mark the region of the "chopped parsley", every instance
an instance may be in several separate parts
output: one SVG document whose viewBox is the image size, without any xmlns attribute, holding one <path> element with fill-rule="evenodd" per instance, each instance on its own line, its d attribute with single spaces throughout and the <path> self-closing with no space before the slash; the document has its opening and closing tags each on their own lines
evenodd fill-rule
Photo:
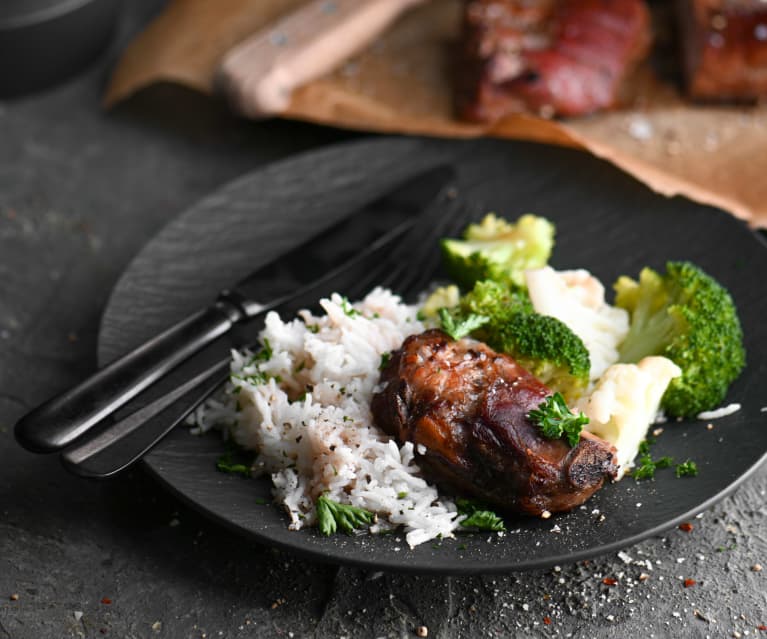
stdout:
<svg viewBox="0 0 767 639">
<path fill-rule="evenodd" d="M 341 307 L 345 315 L 352 318 L 360 316 L 360 312 L 353 308 L 347 297 L 341 297 Z"/>
<path fill-rule="evenodd" d="M 262 340 L 262 347 L 257 356 L 260 361 L 267 361 L 272 358 L 273 352 L 270 343 L 268 339 L 264 337 Z"/>
<path fill-rule="evenodd" d="M 637 466 L 630 472 L 636 481 L 651 479 L 653 479 L 655 474 L 656 466 L 653 462 L 650 455 L 643 455 L 639 458 Z"/>
<path fill-rule="evenodd" d="M 688 459 L 688 460 L 676 466 L 675 471 L 676 477 L 680 478 L 684 476 L 696 476 L 698 472 L 697 464 L 693 461 Z"/>
<path fill-rule="evenodd" d="M 216 464 L 216 469 L 220 472 L 231 474 L 235 474 L 250 478 L 251 476 L 251 468 L 250 464 L 243 463 L 239 461 L 234 461 L 234 455 L 238 450 L 237 448 L 230 444 L 226 452 L 217 459 Z"/>
<path fill-rule="evenodd" d="M 577 446 L 583 426 L 589 423 L 589 419 L 583 413 L 575 414 L 570 411 L 561 393 L 557 392 L 553 395 L 549 396 L 535 409 L 528 412 L 527 417 L 536 424 L 546 438 L 555 439 L 565 437 L 571 447 Z"/>
<path fill-rule="evenodd" d="M 380 363 L 378 369 L 380 371 L 387 367 L 391 359 L 391 354 L 390 352 L 386 352 L 381 355 L 381 358 Z"/>
<path fill-rule="evenodd" d="M 252 384 L 257 385 L 265 383 L 267 380 L 265 375 L 259 371 L 259 372 L 249 375 L 231 374 L 229 378 L 233 381 L 236 380 L 241 381 Z"/>
<path fill-rule="evenodd" d="M 454 317 L 447 308 L 442 308 L 438 310 L 442 330 L 455 340 L 459 340 L 490 321 L 490 318 L 482 315 L 470 314 L 464 317 Z"/>
<path fill-rule="evenodd" d="M 654 439 L 649 437 L 640 443 L 638 449 L 639 457 L 637 465 L 630 473 L 636 481 L 654 479 L 656 469 L 668 468 L 675 462 L 671 456 L 664 456 L 654 460 L 650 453 L 650 446 L 655 443 Z"/>
<path fill-rule="evenodd" d="M 322 534 L 328 536 L 336 533 L 339 528 L 347 534 L 352 534 L 358 527 L 371 524 L 374 520 L 374 514 L 365 509 L 349 505 L 344 505 L 330 499 L 325 495 L 321 495 L 316 501 L 316 509 L 319 528 Z"/>
<path fill-rule="evenodd" d="M 650 446 L 656 442 L 653 438 L 647 438 L 640 443 L 638 449 L 638 453 L 641 455 L 646 455 L 650 453 Z"/>
<path fill-rule="evenodd" d="M 481 530 L 494 531 L 506 531 L 504 520 L 492 511 L 486 509 L 481 505 L 467 499 L 457 499 L 456 504 L 459 514 L 468 516 L 460 522 L 461 527 L 473 528 Z"/>
<path fill-rule="evenodd" d="M 408 492 L 406 491 L 402 491 L 396 494 L 398 499 L 403 499 L 407 497 L 408 496 Z"/>
</svg>

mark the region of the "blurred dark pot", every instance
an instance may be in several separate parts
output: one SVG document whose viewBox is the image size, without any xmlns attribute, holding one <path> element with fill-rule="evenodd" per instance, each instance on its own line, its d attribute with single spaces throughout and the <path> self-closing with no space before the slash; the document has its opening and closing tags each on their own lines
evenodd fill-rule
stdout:
<svg viewBox="0 0 767 639">
<path fill-rule="evenodd" d="M 97 56 L 111 40 L 122 0 L 0 0 L 0 97 L 11 97 L 48 87 L 74 74 Z"/>
</svg>

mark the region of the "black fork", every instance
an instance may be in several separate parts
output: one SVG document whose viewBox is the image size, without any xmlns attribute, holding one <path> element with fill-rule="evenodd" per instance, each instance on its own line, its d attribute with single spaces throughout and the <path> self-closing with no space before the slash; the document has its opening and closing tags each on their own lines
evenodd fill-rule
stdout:
<svg viewBox="0 0 767 639">
<path fill-rule="evenodd" d="M 199 405 L 220 388 L 227 381 L 230 358 L 226 357 L 161 397 L 108 426 L 99 433 L 70 448 L 61 455 L 62 462 L 71 471 L 82 476 L 101 478 L 109 477 L 127 468 L 145 455 Z M 437 243 L 440 238 L 457 235 L 470 216 L 469 206 L 449 190 L 439 201 L 422 214 L 419 220 L 405 236 L 393 243 L 388 254 L 365 272 L 361 273 L 352 268 L 336 273 L 340 291 L 349 299 L 360 298 L 375 286 L 388 287 L 407 301 L 414 301 L 434 278 L 440 259 Z"/>
</svg>

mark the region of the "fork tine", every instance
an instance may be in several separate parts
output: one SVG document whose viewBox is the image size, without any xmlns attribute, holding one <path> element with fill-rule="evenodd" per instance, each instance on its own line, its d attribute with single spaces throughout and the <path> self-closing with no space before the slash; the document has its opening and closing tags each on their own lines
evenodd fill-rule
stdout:
<svg viewBox="0 0 767 639">
<path fill-rule="evenodd" d="M 469 208 L 465 202 L 453 197 L 446 201 L 440 218 L 432 222 L 431 227 L 420 233 L 418 228 L 411 231 L 403 242 L 409 254 L 408 259 L 401 262 L 389 273 L 383 284 L 393 288 L 405 298 L 412 298 L 422 292 L 433 279 L 441 258 L 437 245 L 439 238 L 456 235 L 467 221 L 469 214 Z"/>
<path fill-rule="evenodd" d="M 434 250 L 439 237 L 444 236 L 455 224 L 455 219 L 463 212 L 458 205 L 451 189 L 445 189 L 419 216 L 415 224 L 391 247 L 386 256 L 377 263 L 375 267 L 362 274 L 352 283 L 347 285 L 343 292 L 351 299 L 359 299 L 375 286 L 379 286 L 399 290 L 398 282 L 407 282 L 422 271 L 424 261 L 430 262 L 429 272 L 433 271 L 439 258 L 438 251 Z"/>
</svg>

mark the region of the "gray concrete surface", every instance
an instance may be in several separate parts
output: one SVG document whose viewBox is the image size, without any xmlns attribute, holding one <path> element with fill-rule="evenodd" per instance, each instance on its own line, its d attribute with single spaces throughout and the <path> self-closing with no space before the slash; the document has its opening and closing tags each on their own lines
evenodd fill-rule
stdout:
<svg viewBox="0 0 767 639">
<path fill-rule="evenodd" d="M 427 626 L 429 637 L 767 637 L 767 572 L 753 569 L 767 562 L 767 469 L 763 469 L 731 498 L 694 520 L 692 531 L 673 530 L 614 555 L 557 569 L 498 577 L 438 578 L 375 573 L 311 563 L 247 542 L 213 525 L 162 492 L 140 469 L 111 482 L 91 483 L 68 475 L 54 458 L 27 454 L 14 443 L 11 426 L 26 409 L 93 370 L 99 314 L 119 273 L 144 242 L 173 215 L 215 187 L 252 168 L 299 150 L 348 137 L 337 131 L 289 123 L 247 123 L 229 116 L 222 106 L 170 86 L 151 90 L 106 115 L 97 105 L 113 52 L 82 76 L 40 95 L 0 104 L 0 639 L 83 637 L 414 637 L 419 626 Z M 114 50 L 161 6 L 156 0 L 133 0 L 127 7 Z"/>
</svg>

